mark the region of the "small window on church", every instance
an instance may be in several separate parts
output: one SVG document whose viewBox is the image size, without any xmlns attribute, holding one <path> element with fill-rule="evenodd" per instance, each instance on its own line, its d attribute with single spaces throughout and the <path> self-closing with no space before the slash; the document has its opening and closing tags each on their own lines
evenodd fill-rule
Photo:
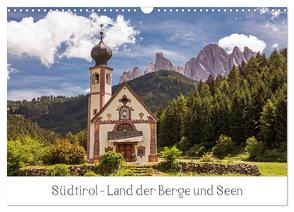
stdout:
<svg viewBox="0 0 294 212">
<path fill-rule="evenodd" d="M 111 78 L 110 74 L 106 74 L 106 83 L 110 85 L 111 85 Z"/>
<path fill-rule="evenodd" d="M 141 146 L 139 147 L 137 147 L 137 156 L 141 157 L 145 156 L 145 147 Z"/>
<path fill-rule="evenodd" d="M 126 107 L 124 107 L 120 109 L 120 119 L 130 119 L 130 112 L 128 108 Z"/>
<path fill-rule="evenodd" d="M 96 115 L 97 113 L 97 109 L 94 109 L 93 111 L 93 115 Z"/>
<path fill-rule="evenodd" d="M 99 82 L 99 75 L 100 74 L 96 73 L 92 75 L 92 84 L 98 84 Z"/>
</svg>

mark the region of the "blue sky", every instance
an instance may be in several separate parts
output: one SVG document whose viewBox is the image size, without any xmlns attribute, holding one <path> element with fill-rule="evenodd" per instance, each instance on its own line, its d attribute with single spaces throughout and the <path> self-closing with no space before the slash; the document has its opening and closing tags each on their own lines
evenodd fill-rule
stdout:
<svg viewBox="0 0 294 212">
<path fill-rule="evenodd" d="M 118 84 L 120 74 L 137 66 L 143 71 L 149 63 L 154 62 L 156 52 L 161 52 L 176 65 L 183 66 L 191 57 L 195 57 L 202 48 L 211 43 L 218 43 L 228 50 L 237 44 L 240 48 L 245 45 L 256 50 L 263 51 L 268 55 L 275 48 L 287 47 L 287 13 L 284 8 L 207 8 L 188 8 L 166 8 L 155 8 L 151 14 L 143 14 L 139 8 L 115 8 L 75 8 L 76 12 L 67 8 L 47 8 L 9 8 L 7 20 L 8 24 L 8 91 L 8 100 L 29 99 L 43 95 L 57 95 L 74 96 L 85 93 L 89 86 L 89 69 L 94 63 L 89 57 L 92 46 L 99 42 L 99 23 L 109 24 L 105 27 L 105 43 L 113 49 L 113 56 L 108 65 L 114 68 L 113 75 L 113 83 Z"/>
</svg>

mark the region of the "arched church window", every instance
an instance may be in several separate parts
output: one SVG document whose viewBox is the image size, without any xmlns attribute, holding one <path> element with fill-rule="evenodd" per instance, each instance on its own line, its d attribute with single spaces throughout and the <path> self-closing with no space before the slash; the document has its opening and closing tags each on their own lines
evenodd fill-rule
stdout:
<svg viewBox="0 0 294 212">
<path fill-rule="evenodd" d="M 111 85 L 111 77 L 109 73 L 107 74 L 106 75 L 106 82 L 107 84 Z"/>
<path fill-rule="evenodd" d="M 99 75 L 100 74 L 96 73 L 92 75 L 92 84 L 98 84 L 99 82 Z"/>
<path fill-rule="evenodd" d="M 130 119 L 130 110 L 126 107 L 122 107 L 120 110 L 120 119 Z"/>
<path fill-rule="evenodd" d="M 119 125 L 118 124 L 117 131 L 132 131 L 133 129 L 131 125 L 126 123 L 123 123 Z"/>
</svg>

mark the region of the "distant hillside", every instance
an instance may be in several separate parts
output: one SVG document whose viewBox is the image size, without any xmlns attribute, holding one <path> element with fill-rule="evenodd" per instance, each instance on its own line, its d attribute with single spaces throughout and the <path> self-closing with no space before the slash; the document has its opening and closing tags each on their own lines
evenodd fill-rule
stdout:
<svg viewBox="0 0 294 212">
<path fill-rule="evenodd" d="M 40 128 L 37 123 L 30 120 L 26 119 L 21 115 L 8 115 L 8 119 L 7 136 L 8 140 L 14 140 L 20 137 L 26 136 L 26 135 L 38 140 L 43 141 L 47 143 L 51 143 L 55 141 L 55 139 L 60 137 L 60 135 L 50 130 L 46 129 Z"/>
<path fill-rule="evenodd" d="M 40 127 L 52 130 L 59 133 L 64 134 L 70 132 L 74 133 L 86 128 L 87 122 L 87 95 L 81 95 L 74 97 L 61 97 L 45 96 L 28 101 L 8 101 L 8 114 L 21 114 L 27 119 L 37 122 Z M 154 112 L 161 108 L 165 107 L 170 100 L 180 95 L 181 94 L 186 95 L 192 90 L 196 88 L 196 82 L 178 73 L 169 71 L 160 71 L 145 75 L 128 82 L 128 83 L 136 93 L 140 96 L 147 106 Z M 118 88 L 118 84 L 113 87 L 113 93 Z"/>
<path fill-rule="evenodd" d="M 64 97 L 60 96 L 56 97 L 50 96 L 51 97 L 45 96 L 34 99 L 31 101 L 8 101 L 8 114 L 21 114 L 27 119 L 37 122 L 40 127 L 52 130 L 59 133 L 64 134 L 68 132 L 77 132 L 81 130 L 86 128 L 87 122 L 87 96 L 83 95 L 73 97 Z"/>
</svg>

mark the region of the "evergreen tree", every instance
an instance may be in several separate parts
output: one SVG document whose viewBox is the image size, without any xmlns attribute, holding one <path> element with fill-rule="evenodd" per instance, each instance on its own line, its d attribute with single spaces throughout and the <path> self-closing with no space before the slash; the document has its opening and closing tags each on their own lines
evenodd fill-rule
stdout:
<svg viewBox="0 0 294 212">
<path fill-rule="evenodd" d="M 177 99 L 171 101 L 163 112 L 160 118 L 160 124 L 159 145 L 162 146 L 172 146 L 180 141 L 183 134 L 183 120 L 185 116 L 185 114 L 187 110 L 186 100 L 184 96 L 180 95 Z"/>
</svg>

